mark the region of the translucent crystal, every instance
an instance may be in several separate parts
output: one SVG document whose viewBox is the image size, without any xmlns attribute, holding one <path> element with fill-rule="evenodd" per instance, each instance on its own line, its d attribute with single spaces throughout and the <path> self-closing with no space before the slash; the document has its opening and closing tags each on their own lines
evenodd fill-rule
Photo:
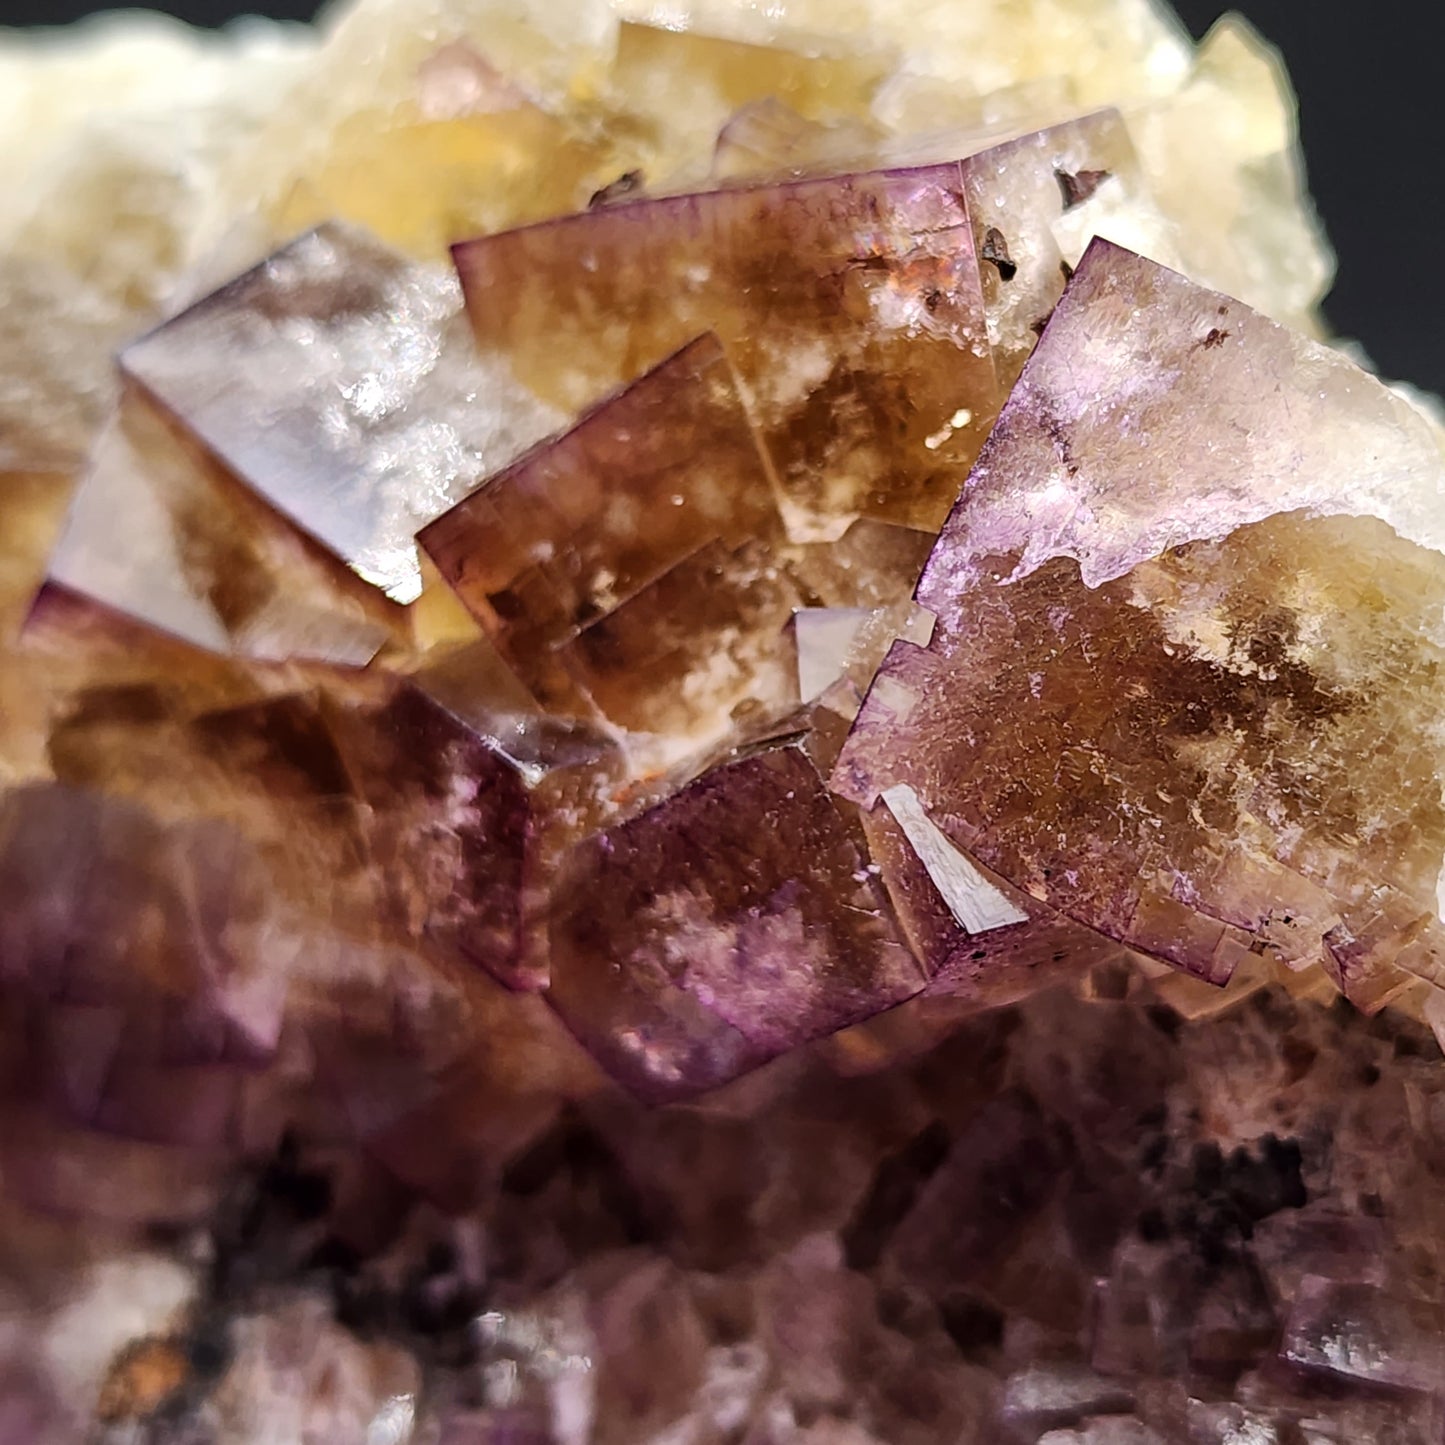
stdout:
<svg viewBox="0 0 1445 1445">
<path fill-rule="evenodd" d="M 375 586 L 402 603 L 414 600 L 421 588 L 413 534 L 494 468 L 554 425 L 557 418 L 476 360 L 470 347 L 452 279 L 402 260 L 358 232 L 331 225 L 309 234 L 124 350 L 122 369 L 256 492 Z"/>
<path fill-rule="evenodd" d="M 1283 1354 L 1288 1361 L 1305 1368 L 1374 1384 L 1427 1391 L 1437 1390 L 1443 1371 L 1440 1310 L 1422 1301 L 1393 1298 L 1368 1285 L 1315 1278 L 1303 1280 L 1284 1337 Z"/>
<path fill-rule="evenodd" d="M 904 1000 L 924 985 L 919 967 L 894 934 L 882 893 L 870 871 L 862 834 L 846 807 L 829 797 L 813 765 L 796 742 L 783 742 L 717 767 L 641 817 L 608 829 L 570 854 L 556 883 L 551 924 L 552 973 L 548 999 L 603 1065 L 645 1098 L 678 1098 L 715 1086 L 790 1047 Z"/>
<path fill-rule="evenodd" d="M 1144 106 L 1130 116 L 1130 129 L 1141 157 L 1151 192 L 1174 225 L 1174 233 L 1186 273 L 1288 324 L 1314 330 L 1313 310 L 1330 283 L 1334 262 L 1308 198 L 1299 151 L 1294 97 L 1279 57 L 1238 14 L 1221 18 L 1201 44 L 1188 82 L 1165 102 Z"/>
<path fill-rule="evenodd" d="M 419 76 L 417 97 L 396 112 L 367 108 L 345 118 L 331 137 L 331 152 L 300 176 L 276 210 L 276 225 L 285 234 L 339 219 L 365 229 L 421 262 L 440 263 L 452 242 L 503 225 L 547 217 L 582 205 L 609 163 L 607 151 L 593 138 L 577 133 L 522 93 L 495 107 L 483 101 L 456 114 L 428 114 L 426 81 Z M 535 157 L 547 156 L 546 168 L 536 166 Z"/>
<path fill-rule="evenodd" d="M 1401 531 L 1430 542 L 1441 472 L 1433 441 L 1388 392 L 1325 352 L 1156 267 L 1096 242 L 1022 377 L 924 573 L 917 596 L 939 618 L 929 652 L 898 643 L 876 681 L 835 777 L 847 795 L 864 804 L 905 783 L 955 843 L 1051 909 L 1218 983 L 1261 950 L 1298 967 L 1328 962 L 1361 997 L 1388 947 L 1398 967 L 1433 976 L 1437 877 L 1444 848 L 1426 678 L 1433 675 L 1442 581 L 1438 556 L 1369 517 L 1309 517 L 1378 507 Z M 1247 430 L 1225 423 L 1212 447 L 1198 447 L 1199 428 L 1210 415 L 1251 417 Z M 1269 354 L 1276 388 L 1260 394 L 1253 369 Z M 1257 522 L 1264 494 L 1288 513 Z M 1393 788 L 1403 766 L 1417 781 L 1401 795 Z M 1326 441 L 1350 417 L 1352 440 Z"/>
<path fill-rule="evenodd" d="M 455 251 L 468 306 L 483 355 L 508 363 L 519 381 L 552 404 L 576 411 L 705 330 L 715 331 L 738 371 L 788 506 L 788 523 L 797 535 L 837 536 L 857 514 L 919 526 L 936 526 L 972 460 L 998 400 L 956 164 L 631 202 L 466 243 Z"/>
<path fill-rule="evenodd" d="M 386 912 L 403 935 L 416 939 L 425 951 L 485 969 L 505 982 L 514 978 L 520 955 L 520 893 L 530 811 L 519 771 L 443 708 L 415 688 L 402 687 L 378 707 L 333 712 L 340 753 L 358 793 L 372 811 L 372 863 L 387 880 Z"/>
<path fill-rule="evenodd" d="M 593 705 L 623 728 L 712 741 L 725 732 L 737 707 L 790 699 L 782 669 L 782 631 L 800 595 L 772 561 L 782 541 L 772 472 L 759 448 L 722 349 L 711 335 L 699 339 L 583 419 L 572 431 L 526 455 L 421 533 L 422 546 L 538 697 L 551 706 Z"/>
<path fill-rule="evenodd" d="M 1143 180 L 1124 123 L 1116 112 L 1104 111 L 979 150 L 961 164 L 964 189 L 983 284 L 991 344 L 1003 386 L 1010 387 L 1037 340 L 1087 242 L 1098 233 L 1169 265 L 1176 257 L 1174 241 Z"/>
<path fill-rule="evenodd" d="M 383 595 L 355 578 L 192 443 L 143 394 L 130 389 L 93 450 L 49 565 L 49 580 L 185 640 L 215 650 L 274 660 L 305 656 L 340 663 L 363 664 L 404 631 L 404 617 Z"/>
<path fill-rule="evenodd" d="M 1243 22 L 1225 20 L 1197 52 L 1151 0 L 639 4 L 357 0 L 310 30 L 257 26 L 226 40 L 139 20 L 64 40 L 0 35 L 0 1077 L 0 1436 L 467 1445 L 1066 1445 L 1437 1445 L 1442 1436 L 1442 1024 L 1441 422 L 1427 398 L 1377 384 L 1316 340 L 1328 260 L 1304 195 L 1288 83 Z M 455 241 L 465 291 L 433 268 Z"/>
<path fill-rule="evenodd" d="M 655 133 L 659 156 L 647 169 L 660 168 L 656 179 L 675 189 L 680 182 L 701 180 L 707 173 L 716 136 L 729 117 L 752 102 L 775 102 L 807 121 L 825 125 L 867 113 L 871 97 L 891 67 L 887 53 L 851 51 L 825 41 L 795 38 L 790 45 L 764 45 L 674 28 L 623 22 L 610 79 L 620 101 Z"/>
</svg>

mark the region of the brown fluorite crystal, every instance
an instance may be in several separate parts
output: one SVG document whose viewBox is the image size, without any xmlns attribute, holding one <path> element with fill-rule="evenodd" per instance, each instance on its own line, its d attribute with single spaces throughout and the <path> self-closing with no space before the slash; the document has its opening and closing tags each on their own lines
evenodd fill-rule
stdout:
<svg viewBox="0 0 1445 1445">
<path fill-rule="evenodd" d="M 572 410 L 658 361 L 701 330 L 717 332 L 745 384 L 798 535 L 835 535 L 855 513 L 927 527 L 939 524 L 999 402 L 957 163 L 933 167 L 747 187 L 622 204 L 467 243 L 455 255 L 482 354 L 506 358 L 520 379 L 543 399 Z"/>
<path fill-rule="evenodd" d="M 894 785 L 909 784 L 953 840 L 1056 912 L 1216 983 L 1251 955 L 1266 954 L 1293 969 L 1323 966 L 1367 1006 L 1437 969 L 1437 882 L 1445 836 L 1431 721 L 1445 579 L 1436 554 L 1371 517 L 1314 515 L 1358 508 L 1373 480 L 1349 459 L 1323 455 L 1326 399 L 1357 386 L 1340 363 L 1184 279 L 1096 242 L 1034 354 L 925 570 L 918 597 L 939 619 L 927 652 L 900 641 L 878 675 L 836 775 L 842 791 L 867 807 Z M 1406 527 L 1414 489 L 1438 485 L 1441 467 L 1425 428 L 1407 416 L 1366 466 L 1400 469 L 1390 511 Z M 1286 510 L 1261 521 L 1259 480 L 1268 467 L 1291 468 L 1272 495 Z M 1199 448 L 1198 428 L 1211 411 L 1240 418 L 1218 443 Z M 1364 425 L 1393 399 L 1369 387 L 1355 407 Z M 1147 490 L 1140 474 L 1164 468 L 1166 484 Z M 1271 388 L 1255 389 L 1255 365 L 1269 365 Z"/>
<path fill-rule="evenodd" d="M 779 641 L 800 594 L 778 570 L 782 530 L 771 469 L 758 444 L 720 343 L 709 333 L 588 414 L 569 433 L 527 454 L 425 529 L 419 539 L 440 572 L 491 635 L 541 702 L 557 710 L 594 710 L 631 730 L 714 739 L 725 734 L 735 707 L 789 694 L 766 674 L 780 672 Z"/>
</svg>

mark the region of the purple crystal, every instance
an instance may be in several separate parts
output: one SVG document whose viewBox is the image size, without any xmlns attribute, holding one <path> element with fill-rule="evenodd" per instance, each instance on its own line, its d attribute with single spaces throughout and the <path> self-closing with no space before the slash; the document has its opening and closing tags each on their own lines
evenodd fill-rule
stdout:
<svg viewBox="0 0 1445 1445">
<path fill-rule="evenodd" d="M 341 755 L 359 796 L 373 812 L 369 840 L 373 867 L 384 881 L 384 914 L 398 931 L 443 958 L 479 965 L 503 982 L 519 985 L 522 874 L 529 830 L 529 804 L 517 767 L 414 686 L 401 686 L 382 704 L 365 712 L 335 708 L 331 715 Z"/>
<path fill-rule="evenodd" d="M 125 349 L 121 367 L 253 489 L 362 576 L 400 602 L 411 602 L 421 589 L 412 535 L 494 467 L 540 435 L 557 419 L 486 370 L 472 349 L 453 278 L 404 260 L 361 232 L 331 222 L 304 236 Z"/>
<path fill-rule="evenodd" d="M 1285 1329 L 1281 1354 L 1294 1365 L 1353 1382 L 1438 1393 L 1445 1384 L 1445 1310 L 1430 1302 L 1392 1295 L 1370 1285 L 1314 1277 L 1303 1280 Z"/>
<path fill-rule="evenodd" d="M 799 743 L 785 741 L 716 767 L 655 808 L 580 845 L 564 863 L 553 894 L 551 1003 L 604 1067 L 645 1098 L 677 1098 L 715 1086 L 783 1051 L 900 1002 L 918 992 L 924 980 L 910 953 L 897 939 L 858 825 L 828 792 Z"/>
</svg>

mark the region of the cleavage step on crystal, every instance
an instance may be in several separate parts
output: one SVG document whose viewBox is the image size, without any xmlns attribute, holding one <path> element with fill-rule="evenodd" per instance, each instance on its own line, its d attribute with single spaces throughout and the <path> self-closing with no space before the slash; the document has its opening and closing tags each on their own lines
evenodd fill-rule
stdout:
<svg viewBox="0 0 1445 1445">
<path fill-rule="evenodd" d="M 1052 911 L 1218 984 L 1255 953 L 1297 970 L 1322 965 L 1361 1006 L 1377 1009 L 1415 976 L 1438 978 L 1445 953 L 1435 888 L 1445 845 L 1433 679 L 1441 666 L 1438 618 L 1445 601 L 1439 509 L 1445 474 L 1430 427 L 1409 405 L 1335 353 L 1137 256 L 1094 242 L 1022 375 L 924 572 L 917 597 L 938 619 L 929 649 L 897 643 L 875 682 L 834 776 L 835 787 L 864 806 L 906 784 L 954 843 Z"/>
<path fill-rule="evenodd" d="M 739 708 L 767 711 L 792 700 L 782 632 L 803 595 L 778 559 L 783 537 L 773 480 L 716 337 L 706 334 L 585 416 L 574 428 L 524 456 L 419 534 L 422 547 L 546 707 L 585 716 L 594 710 L 620 727 L 708 746 L 726 735 Z"/>
</svg>

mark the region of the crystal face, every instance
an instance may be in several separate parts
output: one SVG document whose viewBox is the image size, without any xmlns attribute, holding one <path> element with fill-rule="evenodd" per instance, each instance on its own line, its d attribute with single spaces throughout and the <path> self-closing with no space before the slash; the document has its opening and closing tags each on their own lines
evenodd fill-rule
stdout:
<svg viewBox="0 0 1445 1445">
<path fill-rule="evenodd" d="M 325 225 L 122 351 L 121 369 L 247 484 L 374 586 L 401 602 L 412 602 L 421 590 L 413 536 L 422 524 L 481 480 L 493 466 L 544 431 L 552 417 L 540 406 L 536 416 L 478 361 L 461 333 L 456 292 L 444 279 L 400 259 L 356 232 Z"/>
<path fill-rule="evenodd" d="M 772 471 L 758 444 L 721 345 L 707 334 L 593 411 L 566 435 L 531 452 L 425 529 L 421 545 L 541 701 L 555 707 L 599 711 L 618 725 L 642 732 L 724 735 L 734 706 L 782 690 L 762 674 L 779 671 L 777 641 L 801 594 L 768 565 L 783 540 Z"/>
<path fill-rule="evenodd" d="M 646 814 L 599 834 L 572 854 L 559 879 L 550 930 L 552 972 L 548 998 L 608 1069 L 649 1097 L 682 1096 L 719 1083 L 779 1052 L 868 1016 L 921 991 L 924 973 L 894 932 L 883 891 L 868 870 L 866 842 L 848 807 L 829 796 L 812 762 L 794 739 L 719 766 Z"/>
<path fill-rule="evenodd" d="M 867 807 L 889 786 L 911 785 L 965 847 L 1045 904 L 1106 935 L 1220 983 L 1249 955 L 1266 952 L 1291 967 L 1325 966 L 1352 996 L 1375 997 L 1380 973 L 1433 975 L 1437 933 L 1440 758 L 1429 742 L 1442 580 L 1437 555 L 1372 518 L 1308 515 L 1381 506 L 1401 531 L 1434 527 L 1423 501 L 1441 486 L 1440 457 L 1424 424 L 1404 414 L 1385 432 L 1396 400 L 1328 356 L 1179 277 L 1101 244 L 1091 251 L 1027 367 L 924 572 L 917 596 L 939 618 L 928 653 L 900 642 L 879 674 L 838 769 L 841 788 Z M 1345 416 L 1358 417 L 1357 438 L 1385 434 L 1362 468 L 1325 445 Z M 1200 449 L 1197 428 L 1213 413 L 1249 419 Z M 1259 485 L 1285 473 L 1268 494 L 1285 509 L 1260 522 Z M 1274 386 L 1260 395 L 1253 377 L 1267 355 Z M 1412 779 L 1399 798 L 1386 780 Z M 1164 468 L 1163 488 L 1141 483 Z"/>
<path fill-rule="evenodd" d="M 403 630 L 403 616 L 373 589 L 337 576 L 339 566 L 240 484 L 231 472 L 188 443 L 168 418 L 141 393 L 129 389 L 94 446 L 49 569 L 50 580 L 198 645 L 268 660 L 302 657 L 363 666 Z"/>
<path fill-rule="evenodd" d="M 506 360 L 518 378 L 544 400 L 573 409 L 660 359 L 700 330 L 715 331 L 739 370 L 798 532 L 825 535 L 856 514 L 921 526 L 938 525 L 997 405 L 997 388 L 986 340 L 980 286 L 955 165 L 776 184 L 627 203 L 467 243 L 455 255 L 482 354 Z"/>
<path fill-rule="evenodd" d="M 1329 342 L 1315 307 L 1330 267 L 1304 195 L 1286 81 L 1243 22 L 1223 21 L 1197 51 L 1145 0 L 770 6 L 500 8 L 489 0 L 359 0 L 316 31 L 254 28 L 215 46 L 136 19 L 67 53 L 0 38 L 0 503 L 0 1434 L 38 1440 L 669 1445 L 1439 1444 L 1445 1424 L 1441 1378 L 1445 815 L 1438 685 L 1445 639 L 1444 434 L 1431 402 L 1379 382 Z"/>
</svg>

